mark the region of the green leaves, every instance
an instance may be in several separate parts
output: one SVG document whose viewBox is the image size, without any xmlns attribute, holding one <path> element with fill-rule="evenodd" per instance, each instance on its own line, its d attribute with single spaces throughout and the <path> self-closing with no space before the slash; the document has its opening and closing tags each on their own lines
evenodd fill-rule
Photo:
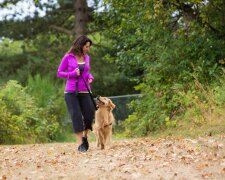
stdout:
<svg viewBox="0 0 225 180">
<path fill-rule="evenodd" d="M 133 1 L 128 5 L 123 1 L 111 1 L 109 12 L 110 30 L 105 32 L 114 40 L 113 48 L 116 53 L 111 55 L 111 59 L 131 79 L 135 77 L 137 85 L 135 86 L 137 90 L 141 90 L 144 97 L 131 105 L 135 110 L 134 114 L 129 117 L 125 123 L 126 132 L 130 135 L 140 134 L 145 135 L 152 131 L 161 130 L 165 128 L 177 126 L 179 123 L 178 119 L 187 112 L 193 112 L 196 116 L 195 122 L 199 118 L 199 125 L 205 117 L 200 102 L 193 103 L 189 97 L 199 97 L 195 95 L 202 92 L 202 88 L 198 88 L 199 85 L 207 89 L 200 101 L 204 101 L 207 96 L 209 85 L 218 80 L 222 73 L 223 64 L 217 62 L 225 57 L 224 35 L 220 29 L 224 27 L 221 18 L 224 17 L 224 10 L 217 13 L 212 13 L 222 8 L 223 1 L 220 0 L 206 3 L 200 0 L 186 1 L 157 1 L 149 0 L 145 2 Z M 194 88 L 198 93 L 191 94 L 187 91 Z M 193 105 L 193 109 L 189 107 Z M 209 100 L 213 103 L 213 100 Z"/>
<path fill-rule="evenodd" d="M 33 98 L 26 92 L 26 88 L 22 87 L 17 81 L 11 80 L 5 86 L 1 87 L 0 92 L 0 110 L 1 114 L 0 119 L 0 133 L 4 133 L 1 135 L 0 142 L 2 144 L 13 143 L 27 143 L 44 142 L 49 141 L 54 138 L 59 129 L 59 123 L 58 123 L 55 115 L 50 112 L 48 107 L 45 109 L 39 108 Z"/>
</svg>

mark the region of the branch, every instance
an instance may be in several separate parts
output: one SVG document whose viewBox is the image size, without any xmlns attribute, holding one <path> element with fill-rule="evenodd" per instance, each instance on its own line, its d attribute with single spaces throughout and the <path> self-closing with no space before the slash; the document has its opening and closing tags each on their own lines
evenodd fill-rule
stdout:
<svg viewBox="0 0 225 180">
<path fill-rule="evenodd" d="M 214 32 L 218 34 L 222 34 L 222 33 L 207 22 L 203 21 L 203 20 L 200 16 L 200 12 L 198 11 L 194 11 L 196 10 L 192 9 L 191 5 L 179 2 L 179 0 L 177 2 L 180 4 L 175 6 L 177 7 L 177 8 L 182 11 L 188 15 L 188 17 L 202 25 L 206 25 L 207 26 Z"/>
<path fill-rule="evenodd" d="M 168 27 L 171 27 L 171 31 L 176 30 L 174 29 L 178 27 L 176 27 L 178 23 L 178 22 L 181 17 L 180 13 L 179 15 L 178 15 L 175 17 L 174 18 L 175 20 L 168 24 Z"/>
<path fill-rule="evenodd" d="M 66 29 L 62 27 L 54 26 L 56 25 L 51 25 L 50 28 L 54 29 L 61 32 L 65 33 L 71 36 L 72 34 L 73 36 L 73 32 L 70 30 Z"/>
<path fill-rule="evenodd" d="M 14 5 L 18 3 L 20 0 L 6 0 L 1 3 L 0 4 L 0 8 L 3 8 L 11 4 L 15 4 Z"/>
</svg>

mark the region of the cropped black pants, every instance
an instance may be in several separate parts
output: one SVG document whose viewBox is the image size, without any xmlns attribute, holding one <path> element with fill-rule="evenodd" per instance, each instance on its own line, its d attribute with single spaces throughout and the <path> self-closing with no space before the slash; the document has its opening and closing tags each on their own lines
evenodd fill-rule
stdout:
<svg viewBox="0 0 225 180">
<path fill-rule="evenodd" d="M 87 93 L 78 93 L 68 92 L 70 93 L 65 93 L 65 100 L 67 107 L 69 113 L 72 121 L 74 133 L 78 133 L 88 129 L 92 130 L 92 123 L 94 119 L 95 109 L 89 94 Z"/>
</svg>

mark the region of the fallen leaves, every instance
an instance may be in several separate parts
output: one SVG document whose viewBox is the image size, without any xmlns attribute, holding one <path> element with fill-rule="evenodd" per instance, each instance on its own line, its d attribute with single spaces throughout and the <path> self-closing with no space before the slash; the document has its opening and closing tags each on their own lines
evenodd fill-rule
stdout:
<svg viewBox="0 0 225 180">
<path fill-rule="evenodd" d="M 223 168 L 222 171 L 222 173 L 225 173 L 225 168 Z"/>
<path fill-rule="evenodd" d="M 225 137 L 217 139 L 214 137 L 207 138 L 191 139 L 161 139 L 153 140 L 149 138 L 144 138 L 116 141 L 113 144 L 108 150 L 99 150 L 95 147 L 95 143 L 90 143 L 90 150 L 86 153 L 77 153 L 75 144 L 71 143 L 57 144 L 18 145 L 14 146 L 0 146 L 1 157 L 0 158 L 0 179 L 45 179 L 42 177 L 48 177 L 48 179 L 73 179 L 73 177 L 91 179 L 175 179 L 173 178 L 182 179 L 188 178 L 193 179 L 212 178 L 225 179 Z"/>
<path fill-rule="evenodd" d="M 7 178 L 6 174 L 5 176 L 4 174 L 2 177 L 2 180 L 6 180 Z"/>
<path fill-rule="evenodd" d="M 202 177 L 205 178 L 209 178 L 213 176 L 213 173 L 209 172 L 211 173 L 206 173 L 202 174 Z"/>
</svg>

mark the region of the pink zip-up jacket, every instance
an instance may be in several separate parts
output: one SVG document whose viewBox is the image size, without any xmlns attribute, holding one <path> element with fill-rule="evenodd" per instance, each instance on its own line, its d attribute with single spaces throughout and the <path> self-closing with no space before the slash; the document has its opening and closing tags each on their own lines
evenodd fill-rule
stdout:
<svg viewBox="0 0 225 180">
<path fill-rule="evenodd" d="M 77 90 L 79 91 L 83 91 L 87 92 L 87 89 L 81 76 L 78 76 L 76 71 L 74 70 L 77 68 L 79 68 L 77 60 L 74 54 L 70 53 L 66 53 L 62 59 L 60 64 L 58 68 L 57 76 L 60 78 L 65 78 L 67 79 L 65 89 L 66 92 L 72 92 Z M 88 79 L 90 79 L 94 80 L 94 78 L 90 73 L 90 57 L 87 55 L 85 55 L 84 58 L 85 63 L 84 68 L 82 75 L 90 91 L 91 91 L 90 85 L 88 81 Z M 78 89 L 76 89 L 76 78 L 78 81 Z"/>
</svg>

